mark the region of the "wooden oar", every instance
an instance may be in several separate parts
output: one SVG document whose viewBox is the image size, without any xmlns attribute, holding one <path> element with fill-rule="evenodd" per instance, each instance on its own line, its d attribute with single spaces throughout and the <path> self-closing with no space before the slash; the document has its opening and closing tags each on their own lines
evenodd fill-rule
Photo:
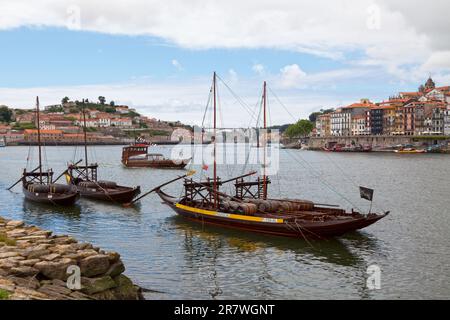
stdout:
<svg viewBox="0 0 450 320">
<path fill-rule="evenodd" d="M 154 188 L 142 195 L 132 201 L 128 203 L 123 204 L 124 207 L 128 207 L 132 205 L 132 204 L 136 202 L 153 192 L 167 185 L 184 178 L 192 175 L 195 174 L 195 171 L 193 170 L 182 176 L 180 176 L 176 178 L 162 184 Z"/>
<path fill-rule="evenodd" d="M 240 176 L 232 178 L 227 180 L 221 181 L 222 184 L 230 182 L 234 180 L 242 178 L 253 175 L 257 173 L 256 171 L 252 171 L 246 174 L 244 174 Z"/>
<path fill-rule="evenodd" d="M 53 182 L 54 183 L 56 183 L 62 176 L 68 172 L 68 169 L 67 169 L 61 173 Z M 82 162 L 82 159 L 80 160 L 73 165 L 75 165 L 80 164 L 78 163 Z"/>
<path fill-rule="evenodd" d="M 20 179 L 11 186 L 5 190 L 10 190 L 20 182 L 22 181 L 22 176 Z M 30 172 L 30 173 L 34 172 L 40 168 L 40 166 L 37 167 Z"/>
</svg>

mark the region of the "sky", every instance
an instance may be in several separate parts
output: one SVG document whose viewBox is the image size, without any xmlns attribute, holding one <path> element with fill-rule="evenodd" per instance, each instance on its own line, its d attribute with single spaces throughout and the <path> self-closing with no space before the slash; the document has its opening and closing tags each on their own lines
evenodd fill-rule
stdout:
<svg viewBox="0 0 450 320">
<path fill-rule="evenodd" d="M 0 0 L 0 104 L 18 108 L 31 108 L 38 94 L 43 105 L 57 104 L 65 95 L 74 100 L 86 98 L 96 100 L 100 95 L 119 104 L 128 104 L 142 114 L 160 119 L 195 124 L 201 123 L 211 84 L 212 73 L 216 71 L 220 78 L 218 86 L 222 126 L 248 126 L 253 112 L 257 112 L 263 80 L 268 82 L 269 124 L 291 123 L 322 108 L 335 108 L 367 97 L 376 103 L 398 92 L 414 90 L 430 76 L 440 85 L 450 85 L 450 20 L 445 12 L 449 12 L 450 2 L 437 0 L 426 3 L 416 0 L 373 0 L 259 1 L 171 0 L 162 1 L 142 0 L 119 1 L 113 0 Z"/>
</svg>

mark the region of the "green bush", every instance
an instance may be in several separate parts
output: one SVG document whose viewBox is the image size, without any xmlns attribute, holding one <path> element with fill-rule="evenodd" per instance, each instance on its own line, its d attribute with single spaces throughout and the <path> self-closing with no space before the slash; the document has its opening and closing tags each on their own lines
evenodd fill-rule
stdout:
<svg viewBox="0 0 450 320">
<path fill-rule="evenodd" d="M 2 289 L 0 289 L 0 300 L 8 300 L 10 295 L 11 294 L 7 291 Z"/>
</svg>

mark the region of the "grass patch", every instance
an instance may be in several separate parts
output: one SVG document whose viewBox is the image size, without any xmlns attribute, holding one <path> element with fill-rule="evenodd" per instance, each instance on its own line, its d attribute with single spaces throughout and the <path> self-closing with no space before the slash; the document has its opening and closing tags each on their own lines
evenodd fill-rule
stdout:
<svg viewBox="0 0 450 320">
<path fill-rule="evenodd" d="M 8 300 L 10 295 L 11 294 L 7 291 L 2 289 L 0 289 L 0 300 Z"/>
<path fill-rule="evenodd" d="M 5 233 L 0 233 L 0 242 L 2 242 L 9 246 L 15 246 L 16 244 L 16 240 L 8 238 Z"/>
</svg>

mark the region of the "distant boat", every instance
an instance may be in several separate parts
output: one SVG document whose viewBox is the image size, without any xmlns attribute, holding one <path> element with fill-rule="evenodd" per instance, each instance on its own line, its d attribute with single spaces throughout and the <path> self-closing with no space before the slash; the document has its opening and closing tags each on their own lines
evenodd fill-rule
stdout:
<svg viewBox="0 0 450 320">
<path fill-rule="evenodd" d="M 124 147 L 123 146 L 122 157 L 122 164 L 126 167 L 133 167 L 137 168 L 141 167 L 161 168 L 174 169 L 182 169 L 190 162 L 190 158 L 185 159 L 175 160 L 165 158 L 162 154 L 156 153 L 148 153 L 148 149 L 149 145 L 145 143 L 139 143 Z"/>
<path fill-rule="evenodd" d="M 395 153 L 406 154 L 427 153 L 425 152 L 428 152 L 424 149 L 406 148 L 401 148 L 403 149 L 394 150 Z"/>
</svg>

